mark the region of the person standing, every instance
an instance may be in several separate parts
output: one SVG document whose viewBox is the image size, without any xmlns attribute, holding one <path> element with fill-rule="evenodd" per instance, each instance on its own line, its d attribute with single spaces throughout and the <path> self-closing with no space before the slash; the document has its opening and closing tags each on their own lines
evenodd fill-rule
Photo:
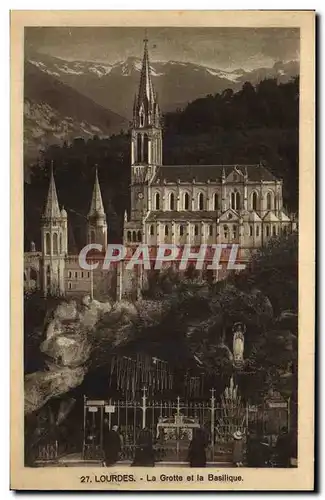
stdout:
<svg viewBox="0 0 325 500">
<path fill-rule="evenodd" d="M 243 435 L 241 431 L 240 430 L 236 430 L 233 435 L 233 464 L 237 467 L 242 467 L 243 465 L 243 455 L 244 451 L 243 446 Z"/>
<path fill-rule="evenodd" d="M 121 440 L 120 436 L 118 432 L 118 426 L 114 425 L 110 431 L 107 423 L 106 422 L 104 437 L 104 453 L 105 461 L 104 465 L 109 466 L 114 465 L 118 461 L 121 450 Z"/>
<path fill-rule="evenodd" d="M 206 467 L 206 451 L 207 441 L 204 430 L 200 428 L 193 428 L 193 434 L 192 439 L 189 446 L 188 456 L 188 460 L 190 464 L 190 467 Z"/>
<path fill-rule="evenodd" d="M 132 465 L 133 466 L 155 466 L 155 461 L 154 452 L 151 432 L 149 428 L 145 427 L 140 431 L 137 442 L 134 459 Z"/>
<path fill-rule="evenodd" d="M 278 437 L 275 447 L 275 453 L 276 457 L 277 467 L 281 468 L 285 468 L 290 466 L 291 450 L 291 440 L 286 427 L 282 427 L 280 435 Z"/>
</svg>

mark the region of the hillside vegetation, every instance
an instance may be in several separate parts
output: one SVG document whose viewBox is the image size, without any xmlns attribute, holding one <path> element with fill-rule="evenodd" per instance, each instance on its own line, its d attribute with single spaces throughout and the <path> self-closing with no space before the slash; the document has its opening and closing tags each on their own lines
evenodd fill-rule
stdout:
<svg viewBox="0 0 325 500">
<path fill-rule="evenodd" d="M 165 114 L 163 119 L 164 127 L 163 156 L 164 164 L 232 164 L 264 162 L 273 173 L 284 181 L 284 205 L 291 211 L 298 211 L 299 79 L 294 77 L 290 82 L 278 84 L 276 80 L 264 80 L 255 87 L 246 82 L 237 94 L 229 89 L 220 94 L 210 95 L 189 103 L 185 109 Z M 25 184 L 25 246 L 33 239 L 39 247 L 40 217 L 47 193 L 50 162 L 53 160 L 60 204 L 65 206 L 69 217 L 69 240 L 70 251 L 79 249 L 85 242 L 85 218 L 89 209 L 94 176 L 94 168 L 97 163 L 109 230 L 108 237 L 111 242 L 118 241 L 121 236 L 123 214 L 129 203 L 130 165 L 130 135 L 122 132 L 105 139 L 94 136 L 87 140 L 82 138 L 74 139 L 69 145 L 66 141 L 60 146 L 55 145 L 48 147 L 33 167 L 29 182 Z"/>
</svg>

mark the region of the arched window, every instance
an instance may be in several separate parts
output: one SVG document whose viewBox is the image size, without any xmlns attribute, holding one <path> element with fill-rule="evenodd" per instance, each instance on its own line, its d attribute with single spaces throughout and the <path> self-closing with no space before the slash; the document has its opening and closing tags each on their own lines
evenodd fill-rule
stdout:
<svg viewBox="0 0 325 500">
<path fill-rule="evenodd" d="M 224 234 L 224 238 L 227 239 L 228 239 L 228 233 L 229 235 L 228 230 L 228 226 L 226 225 L 223 226 Z"/>
<path fill-rule="evenodd" d="M 137 234 L 137 241 L 140 242 L 142 241 L 142 235 L 140 229 Z"/>
<path fill-rule="evenodd" d="M 236 239 L 237 235 L 237 226 L 235 225 L 233 225 L 233 239 Z"/>
<path fill-rule="evenodd" d="M 232 192 L 231 195 L 231 208 L 235 210 L 239 210 L 240 208 L 240 193 L 238 192 Z"/>
<path fill-rule="evenodd" d="M 150 226 L 149 232 L 152 237 L 154 234 L 154 226 L 152 223 Z"/>
<path fill-rule="evenodd" d="M 53 236 L 53 254 L 57 255 L 58 253 L 58 237 L 57 233 L 54 233 Z"/>
<path fill-rule="evenodd" d="M 144 125 L 144 113 L 143 108 L 140 109 L 139 118 L 140 126 L 143 127 Z"/>
<path fill-rule="evenodd" d="M 267 210 L 271 210 L 272 208 L 272 195 L 269 191 L 266 196 L 266 202 Z"/>
<path fill-rule="evenodd" d="M 236 192 L 235 200 L 236 210 L 239 210 L 240 208 L 240 193 L 238 192 Z"/>
<path fill-rule="evenodd" d="M 250 237 L 254 236 L 253 235 L 253 227 L 254 226 L 250 225 Z"/>
<path fill-rule="evenodd" d="M 175 198 L 174 193 L 170 193 L 169 200 L 169 208 L 170 210 L 174 210 L 175 208 Z"/>
<path fill-rule="evenodd" d="M 272 227 L 272 234 L 274 238 L 276 235 L 276 227 L 274 224 Z"/>
<path fill-rule="evenodd" d="M 235 194 L 233 191 L 231 194 L 231 208 L 234 209 L 235 209 L 235 205 L 236 201 L 235 198 Z"/>
<path fill-rule="evenodd" d="M 287 233 L 287 226 L 283 226 L 283 234 L 286 235 Z"/>
<path fill-rule="evenodd" d="M 155 202 L 154 207 L 155 205 L 155 210 L 159 210 L 160 208 L 160 195 L 159 193 L 155 193 Z"/>
<path fill-rule="evenodd" d="M 259 225 L 257 225 L 256 228 L 256 236 L 259 237 Z"/>
<path fill-rule="evenodd" d="M 197 224 L 195 224 L 194 228 L 194 232 L 195 236 L 198 236 L 199 232 L 199 228 Z"/>
<path fill-rule="evenodd" d="M 144 134 L 143 139 L 143 161 L 144 163 L 148 163 L 148 156 L 149 143 L 147 134 Z"/>
<path fill-rule="evenodd" d="M 269 237 L 270 235 L 270 228 L 267 224 L 266 229 L 266 236 Z"/>
<path fill-rule="evenodd" d="M 168 225 L 165 225 L 165 236 L 168 236 L 169 232 Z"/>
<path fill-rule="evenodd" d="M 133 231 L 132 236 L 132 241 L 135 242 L 136 242 L 136 231 Z"/>
<path fill-rule="evenodd" d="M 72 284 L 70 281 L 68 284 L 68 289 L 71 289 L 72 288 Z"/>
<path fill-rule="evenodd" d="M 46 272 L 47 276 L 46 280 L 47 282 L 47 287 L 50 292 L 51 286 L 51 270 L 49 265 L 48 264 Z"/>
<path fill-rule="evenodd" d="M 183 236 L 184 232 L 184 227 L 185 226 L 181 225 L 180 224 L 179 231 L 180 236 Z"/>
<path fill-rule="evenodd" d="M 204 210 L 204 198 L 203 193 L 199 193 L 198 198 L 198 209 L 200 210 Z"/>
<path fill-rule="evenodd" d="M 184 194 L 184 200 L 183 207 L 184 205 L 184 210 L 189 210 L 189 195 L 186 191 Z"/>
<path fill-rule="evenodd" d="M 45 252 L 48 256 L 51 252 L 51 241 L 50 234 L 48 233 L 46 233 L 45 244 Z"/>
<path fill-rule="evenodd" d="M 219 208 L 219 198 L 218 193 L 214 193 L 213 198 L 213 210 L 218 210 Z"/>
<path fill-rule="evenodd" d="M 138 134 L 137 139 L 137 150 L 136 161 L 138 164 L 141 160 L 141 147 L 142 145 L 141 134 Z"/>
<path fill-rule="evenodd" d="M 64 252 L 63 251 L 62 238 L 62 233 L 60 233 L 60 253 Z"/>
<path fill-rule="evenodd" d="M 257 193 L 254 191 L 252 194 L 252 199 L 251 197 L 252 201 L 251 206 L 252 206 L 252 210 L 257 210 Z"/>
<path fill-rule="evenodd" d="M 128 231 L 127 234 L 127 241 L 130 242 L 131 242 L 131 231 Z"/>
<path fill-rule="evenodd" d="M 209 236 L 212 236 L 213 234 L 213 227 L 211 223 L 209 226 Z"/>
</svg>

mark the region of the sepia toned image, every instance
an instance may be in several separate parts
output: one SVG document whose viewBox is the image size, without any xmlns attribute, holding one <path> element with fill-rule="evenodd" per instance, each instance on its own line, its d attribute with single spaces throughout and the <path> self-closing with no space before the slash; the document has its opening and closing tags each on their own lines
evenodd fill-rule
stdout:
<svg viewBox="0 0 325 500">
<path fill-rule="evenodd" d="M 12 188 L 19 202 L 12 210 L 12 230 L 22 245 L 12 260 L 12 348 L 21 354 L 13 358 L 12 395 L 12 488 L 17 489 L 313 489 L 313 344 L 314 340 L 313 265 L 314 176 L 313 139 L 313 13 L 240 13 L 246 23 L 226 11 L 203 16 L 201 22 L 166 11 L 163 17 L 150 13 L 109 13 L 98 23 L 95 11 L 87 19 L 81 12 L 59 13 L 39 14 L 39 20 L 21 11 L 12 16 L 12 48 L 18 55 L 12 66 L 12 84 L 19 82 L 21 101 L 12 115 L 21 125 L 13 140 L 17 162 L 12 165 Z M 19 209 L 24 219 L 21 227 L 17 224 Z"/>
</svg>

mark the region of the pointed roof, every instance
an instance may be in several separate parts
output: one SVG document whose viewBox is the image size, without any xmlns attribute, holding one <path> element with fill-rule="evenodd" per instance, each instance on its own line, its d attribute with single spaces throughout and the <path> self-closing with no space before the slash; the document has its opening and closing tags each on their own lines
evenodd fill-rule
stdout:
<svg viewBox="0 0 325 500">
<path fill-rule="evenodd" d="M 243 220 L 250 222 L 261 222 L 262 219 L 261 218 L 256 211 L 252 210 L 248 211 L 247 209 L 244 213 L 242 213 Z"/>
<path fill-rule="evenodd" d="M 264 216 L 263 221 L 268 222 L 279 222 L 279 220 L 274 213 L 271 210 Z"/>
<path fill-rule="evenodd" d="M 256 212 L 257 211 L 250 211 L 249 216 L 249 221 L 256 222 L 261 222 L 261 218 L 260 217 Z"/>
<path fill-rule="evenodd" d="M 283 210 L 281 210 L 278 215 L 279 220 L 283 222 L 291 222 L 291 220 Z"/>
<path fill-rule="evenodd" d="M 101 193 L 98 177 L 98 171 L 96 166 L 95 181 L 92 195 L 92 199 L 90 209 L 88 215 L 89 216 L 101 215 L 105 215 L 103 203 Z"/>
<path fill-rule="evenodd" d="M 142 103 L 153 103 L 155 100 L 155 95 L 152 82 L 148 50 L 148 41 L 147 36 L 144 40 L 144 53 L 142 62 L 142 66 L 140 80 L 138 96 L 138 106 Z"/>
<path fill-rule="evenodd" d="M 53 163 L 52 161 L 51 168 L 50 181 L 48 193 L 45 207 L 44 211 L 43 216 L 47 218 L 60 218 L 61 216 L 58 200 L 56 188 L 53 171 Z"/>
<path fill-rule="evenodd" d="M 230 208 L 227 209 L 227 210 L 220 215 L 219 220 L 221 222 L 228 222 L 230 223 L 239 219 L 239 215 L 234 209 Z"/>
<path fill-rule="evenodd" d="M 253 210 L 249 212 L 248 220 L 251 222 L 261 222 L 262 219 L 261 218 L 258 214 L 258 213 L 255 212 L 255 210 Z"/>
</svg>

